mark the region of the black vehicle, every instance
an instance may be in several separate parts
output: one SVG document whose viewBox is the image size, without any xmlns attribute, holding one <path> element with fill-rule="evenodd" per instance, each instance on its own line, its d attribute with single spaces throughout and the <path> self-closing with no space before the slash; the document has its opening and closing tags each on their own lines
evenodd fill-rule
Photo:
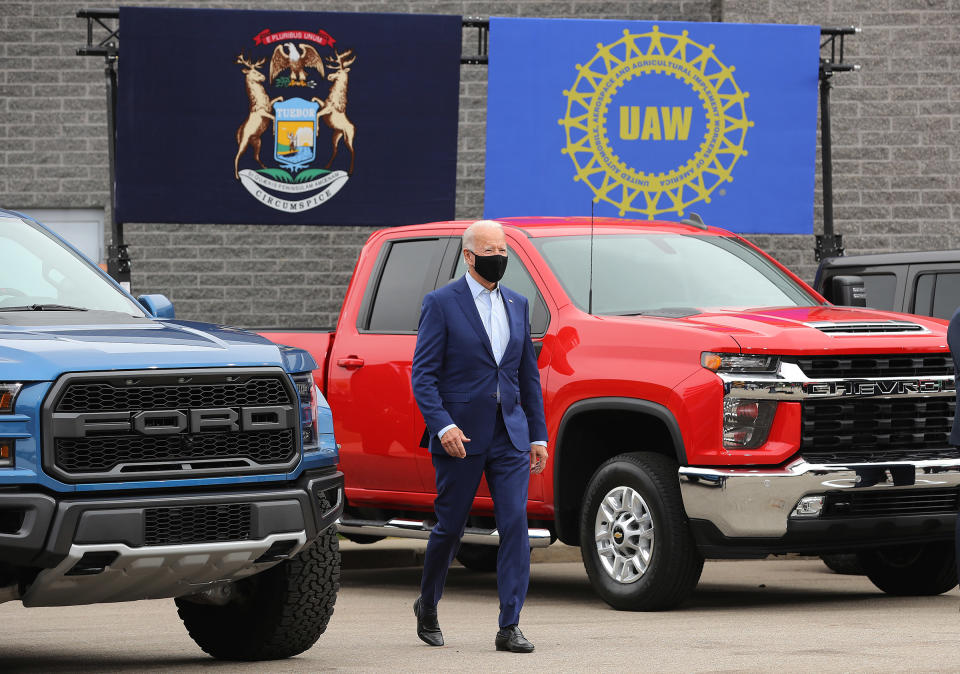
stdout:
<svg viewBox="0 0 960 674">
<path fill-rule="evenodd" d="M 829 258 L 822 261 L 818 269 L 814 284 L 815 289 L 835 304 L 871 307 L 940 318 L 949 320 L 960 305 L 960 250 L 946 250 L 877 254 L 868 254 Z M 855 553 L 835 553 L 821 557 L 831 570 L 843 574 L 858 574 L 865 573 Z"/>
<path fill-rule="evenodd" d="M 960 250 L 948 250 L 856 255 L 824 259 L 819 266 L 814 284 L 815 289 L 835 304 L 869 307 L 940 318 L 949 320 L 960 304 Z"/>
</svg>

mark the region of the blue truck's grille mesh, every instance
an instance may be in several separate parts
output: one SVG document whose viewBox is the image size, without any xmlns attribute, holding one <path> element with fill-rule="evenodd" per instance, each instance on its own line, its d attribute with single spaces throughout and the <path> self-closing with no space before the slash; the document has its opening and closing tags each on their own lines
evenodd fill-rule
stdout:
<svg viewBox="0 0 960 674">
<path fill-rule="evenodd" d="M 242 383 L 115 387 L 108 382 L 80 383 L 71 385 L 62 396 L 57 406 L 57 412 L 89 412 L 125 410 L 203 408 L 287 404 L 291 401 L 284 386 L 277 378 L 255 378 Z"/>
<path fill-rule="evenodd" d="M 227 458 L 248 459 L 255 463 L 281 463 L 291 459 L 295 450 L 294 435 L 290 430 L 245 433 L 205 433 L 186 436 L 145 436 L 117 435 L 87 438 L 59 438 L 55 440 L 55 461 L 58 466 L 70 473 L 101 473 L 110 471 L 122 464 L 160 462 L 185 462 Z"/>
<path fill-rule="evenodd" d="M 68 373 L 56 382 L 44 405 L 44 466 L 57 478 L 67 482 L 164 479 L 208 475 L 283 472 L 293 469 L 299 456 L 300 441 L 296 421 L 285 415 L 299 403 L 293 386 L 283 372 L 265 368 L 226 368 L 86 373 Z M 179 430 L 133 423 L 140 413 L 154 414 L 169 411 L 185 423 Z M 195 426 L 192 414 L 206 410 L 214 414 L 233 415 L 234 428 Z M 253 428 L 253 424 L 264 423 L 262 416 L 280 421 L 272 428 Z M 265 411 L 273 407 L 278 411 L 257 413 L 247 412 L 255 407 Z M 105 417 L 113 423 L 98 424 Z"/>
<path fill-rule="evenodd" d="M 247 540 L 251 537 L 251 505 L 246 503 L 174 507 L 148 508 L 144 511 L 144 543 L 149 546 Z"/>
</svg>

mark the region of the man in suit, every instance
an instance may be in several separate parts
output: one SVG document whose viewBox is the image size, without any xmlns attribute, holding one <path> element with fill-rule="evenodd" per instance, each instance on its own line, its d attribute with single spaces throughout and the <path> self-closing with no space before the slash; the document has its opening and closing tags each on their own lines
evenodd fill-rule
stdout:
<svg viewBox="0 0 960 674">
<path fill-rule="evenodd" d="M 420 595 L 414 603 L 418 636 L 431 647 L 444 645 L 436 614 L 449 566 L 456 555 L 481 477 L 485 474 L 492 495 L 500 545 L 497 563 L 498 592 L 500 603 L 499 628 L 494 641 L 497 650 L 529 653 L 535 648 L 518 629 L 519 616 L 528 588 L 530 556 L 526 507 L 530 472 L 541 473 L 547 462 L 547 434 L 539 375 L 529 329 L 527 298 L 499 285 L 507 264 L 507 244 L 501 224 L 484 220 L 473 223 L 463 234 L 463 255 L 469 271 L 463 277 L 424 297 L 412 370 L 413 393 L 427 426 L 437 486 L 435 509 L 437 523 L 431 532 L 425 556 Z"/>
<path fill-rule="evenodd" d="M 958 308 L 949 321 L 947 333 L 947 340 L 954 365 L 955 388 L 960 392 L 960 308 Z M 957 405 L 949 439 L 950 444 L 954 446 L 960 446 L 960 405 Z M 958 573 L 960 575 L 960 517 L 957 518 L 955 542 Z"/>
</svg>

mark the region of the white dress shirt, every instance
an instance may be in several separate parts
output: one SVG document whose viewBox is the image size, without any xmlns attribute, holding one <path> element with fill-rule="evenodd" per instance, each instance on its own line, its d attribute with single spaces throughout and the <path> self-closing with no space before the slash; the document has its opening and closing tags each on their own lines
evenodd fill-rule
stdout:
<svg viewBox="0 0 960 674">
<path fill-rule="evenodd" d="M 509 323 L 498 283 L 493 290 L 487 290 L 467 272 L 466 279 L 485 330 L 491 345 L 495 360 L 499 364 L 502 359 L 505 349 L 510 337 Z"/>
</svg>

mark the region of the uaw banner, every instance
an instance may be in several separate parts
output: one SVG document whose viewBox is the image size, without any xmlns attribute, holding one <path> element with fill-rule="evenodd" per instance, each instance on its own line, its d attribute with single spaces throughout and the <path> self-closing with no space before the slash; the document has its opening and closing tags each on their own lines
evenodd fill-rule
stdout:
<svg viewBox="0 0 960 674">
<path fill-rule="evenodd" d="M 819 62 L 819 27 L 810 26 L 755 25 L 632 21 L 492 18 L 490 26 L 485 215 L 493 218 L 511 215 L 589 215 L 620 216 L 629 218 L 679 220 L 698 212 L 707 223 L 746 233 L 808 233 L 812 232 Z"/>
<path fill-rule="evenodd" d="M 394 225 L 449 219 L 454 217 L 461 34 L 460 16 L 138 8 L 121 8 L 122 52 L 119 73 L 116 212 L 122 222 Z"/>
</svg>

